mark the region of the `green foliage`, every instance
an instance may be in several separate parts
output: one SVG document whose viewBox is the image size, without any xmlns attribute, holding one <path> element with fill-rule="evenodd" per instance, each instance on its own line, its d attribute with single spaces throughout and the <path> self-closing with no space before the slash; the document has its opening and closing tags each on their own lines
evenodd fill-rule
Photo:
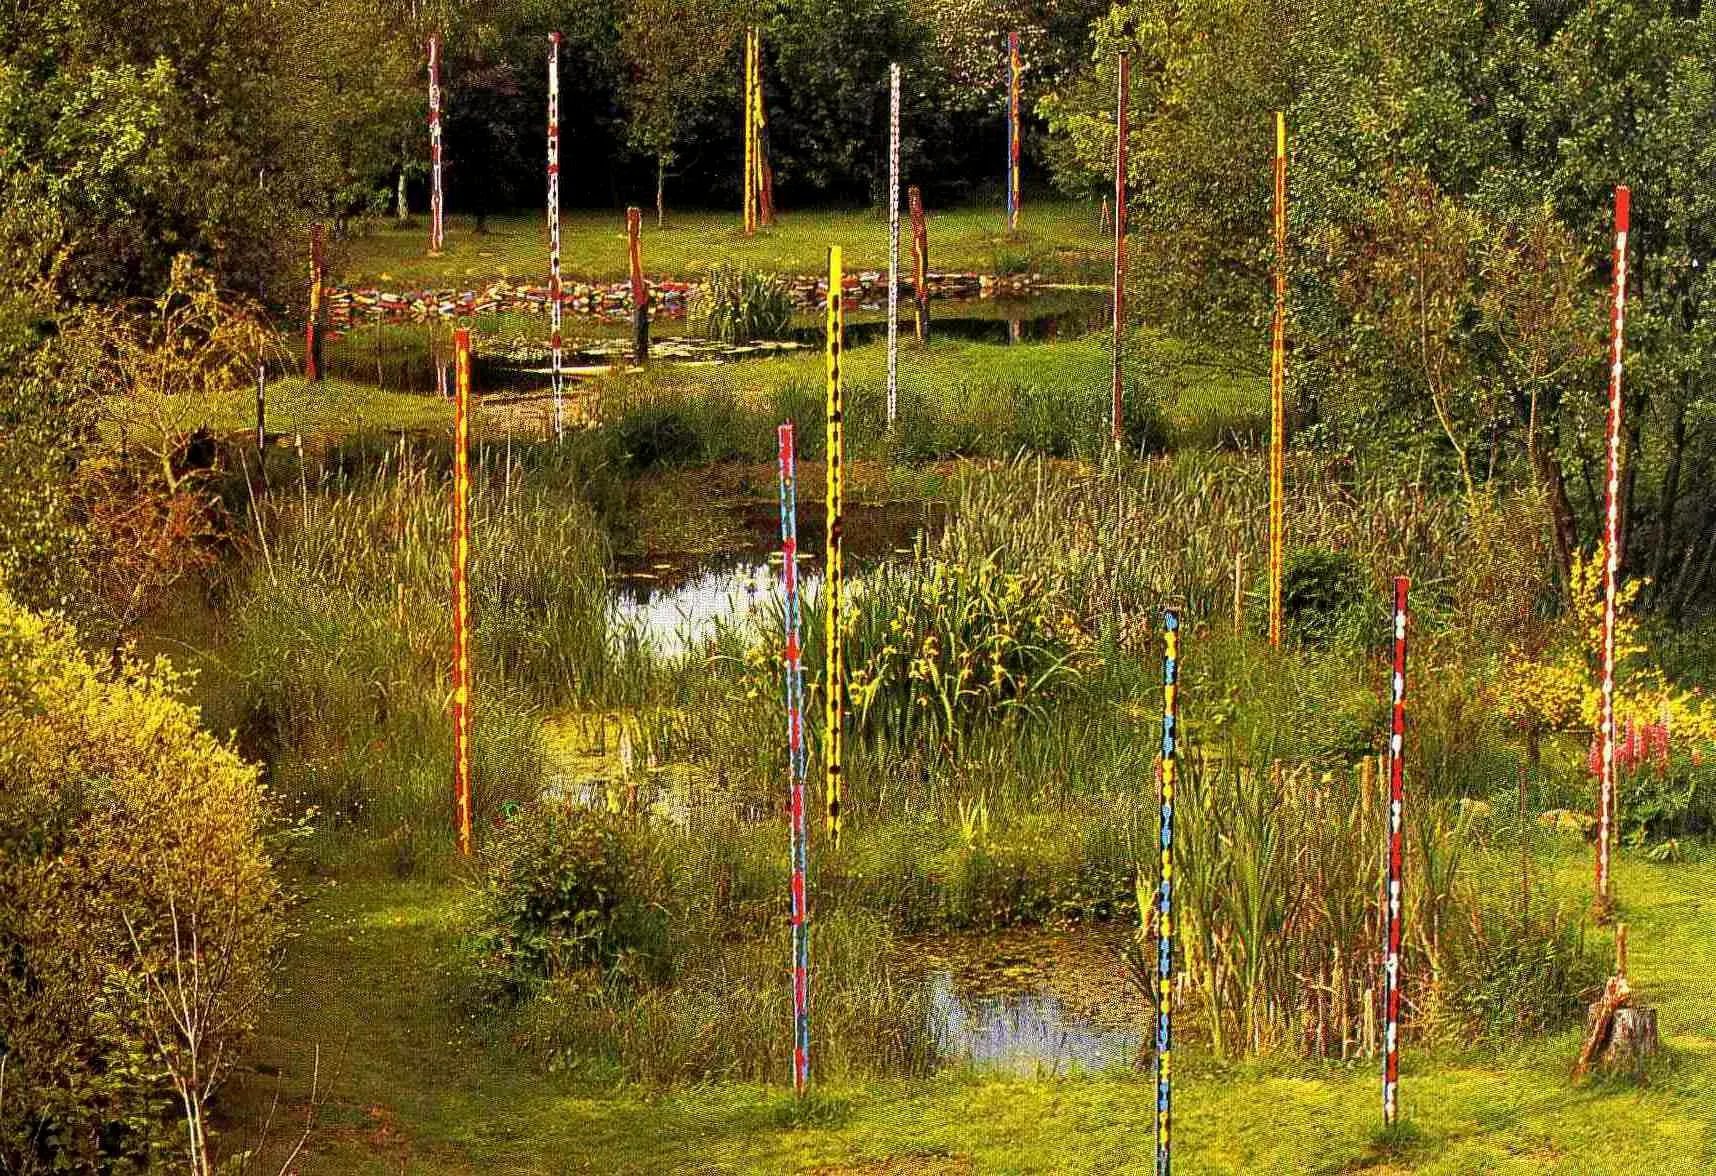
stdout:
<svg viewBox="0 0 1716 1176">
<path fill-rule="evenodd" d="M 479 1001 L 493 995 L 517 1002 L 541 991 L 544 985 L 578 980 L 599 987 L 613 971 L 635 978 L 658 976 L 664 971 L 666 878 L 658 844 L 645 826 L 554 800 L 507 822 L 502 833 L 485 848 L 485 870 L 473 917 L 475 924 L 471 945 Z"/>
<path fill-rule="evenodd" d="M 1324 647 L 1334 645 L 1362 650 L 1378 645 L 1385 630 L 1380 626 L 1378 600 L 1361 561 L 1350 551 L 1300 548 L 1289 557 L 1282 579 L 1282 620 L 1299 640 L 1311 646 Z"/>
<path fill-rule="evenodd" d="M 711 269 L 705 284 L 698 292 L 689 313 L 709 338 L 735 344 L 782 338 L 791 324 L 794 309 L 786 285 L 777 276 L 728 265 L 720 265 Z"/>
<path fill-rule="evenodd" d="M 278 891 L 263 842 L 270 818 L 256 770 L 201 728 L 196 712 L 180 701 L 185 684 L 164 661 L 148 666 L 129 660 L 98 670 L 61 623 L 26 612 L 0 592 L 0 952 L 9 964 L 0 974 L 0 1028 L 6 1097 L 0 1101 L 0 1167 L 16 1171 L 137 1171 L 170 1154 L 185 1159 L 173 1122 L 184 1110 L 173 1078 L 197 1073 L 197 1105 L 221 1084 L 247 1045 L 281 932 Z"/>
<path fill-rule="evenodd" d="M 1706 748 L 1701 755 L 1692 748 L 1679 747 L 1618 773 L 1617 806 L 1620 834 L 1630 845 L 1643 846 L 1683 837 L 1707 836 L 1716 831 L 1716 766 Z"/>
</svg>

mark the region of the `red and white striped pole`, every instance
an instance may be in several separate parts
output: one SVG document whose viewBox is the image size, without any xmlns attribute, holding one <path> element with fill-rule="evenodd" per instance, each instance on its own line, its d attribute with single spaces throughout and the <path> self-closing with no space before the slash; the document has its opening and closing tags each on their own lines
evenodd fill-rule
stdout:
<svg viewBox="0 0 1716 1176">
<path fill-rule="evenodd" d="M 1123 366 L 1127 229 L 1126 207 L 1127 195 L 1127 153 L 1129 129 L 1129 56 L 1123 49 L 1118 56 L 1115 177 L 1113 303 L 1111 418 L 1112 440 L 1118 449 L 1123 439 Z"/>
<path fill-rule="evenodd" d="M 439 255 L 443 248 L 443 150 L 441 116 L 441 87 L 440 83 L 441 43 L 439 35 L 435 34 L 429 37 L 429 120 L 431 151 L 431 200 L 430 255 Z"/>
<path fill-rule="evenodd" d="M 1384 967 L 1385 1052 L 1383 1094 L 1383 1123 L 1394 1124 L 1398 1116 L 1399 1013 L 1401 990 L 1401 950 L 1404 900 L 1403 877 L 1403 772 L 1405 725 L 1405 688 L 1408 578 L 1394 578 L 1392 709 L 1391 732 L 1388 747 L 1389 785 L 1387 887 L 1385 898 L 1386 941 Z"/>
<path fill-rule="evenodd" d="M 1615 191 L 1615 243 L 1613 266 L 1612 338 L 1606 442 L 1606 498 L 1604 532 L 1604 594 L 1600 732 L 1601 762 L 1596 869 L 1596 904 L 1599 916 L 1607 916 L 1612 904 L 1610 862 L 1615 816 L 1615 729 L 1614 680 L 1616 653 L 1616 603 L 1620 557 L 1618 503 L 1621 457 L 1620 436 L 1623 410 L 1622 387 L 1628 230 L 1630 221 L 1630 190 L 1618 185 Z"/>
<path fill-rule="evenodd" d="M 549 295 L 551 326 L 551 387 L 553 403 L 553 424 L 556 437 L 560 437 L 563 431 L 562 322 L 562 306 L 560 256 L 561 241 L 559 183 L 559 133 L 558 122 L 559 92 L 558 59 L 561 34 L 549 33 L 547 151 L 547 209 L 549 244 Z"/>
</svg>

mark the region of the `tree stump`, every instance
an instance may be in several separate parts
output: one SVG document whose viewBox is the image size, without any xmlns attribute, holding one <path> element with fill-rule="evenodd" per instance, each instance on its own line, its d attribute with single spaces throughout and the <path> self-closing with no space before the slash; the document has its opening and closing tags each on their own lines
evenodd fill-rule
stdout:
<svg viewBox="0 0 1716 1176">
<path fill-rule="evenodd" d="M 1629 1004 L 1613 1010 L 1607 1030 L 1598 1047 L 1592 1068 L 1612 1075 L 1635 1075 L 1643 1070 L 1646 1060 L 1660 1052 L 1660 1042 L 1656 1009 Z M 1587 1026 L 1589 1032 L 1596 1032 L 1602 1001 L 1598 1001 L 1588 1009 Z"/>
</svg>

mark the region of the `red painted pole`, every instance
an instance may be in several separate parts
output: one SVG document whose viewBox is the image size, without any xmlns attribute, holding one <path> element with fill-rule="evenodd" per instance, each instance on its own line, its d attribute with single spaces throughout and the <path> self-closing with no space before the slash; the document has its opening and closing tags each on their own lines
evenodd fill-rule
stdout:
<svg viewBox="0 0 1716 1176">
<path fill-rule="evenodd" d="M 1386 945 L 1384 976 L 1385 1040 L 1383 1115 L 1385 1124 L 1393 1124 L 1398 1118 L 1398 1059 L 1401 982 L 1400 954 L 1403 930 L 1404 897 L 1403 880 L 1403 773 L 1405 722 L 1405 691 L 1408 578 L 1394 578 L 1392 710 L 1388 758 L 1390 786 L 1387 893 L 1385 897 Z"/>
</svg>

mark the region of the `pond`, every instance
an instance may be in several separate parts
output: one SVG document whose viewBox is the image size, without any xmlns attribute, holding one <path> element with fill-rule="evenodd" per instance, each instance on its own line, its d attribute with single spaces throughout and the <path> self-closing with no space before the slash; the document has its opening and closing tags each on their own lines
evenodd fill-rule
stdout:
<svg viewBox="0 0 1716 1176">
<path fill-rule="evenodd" d="M 712 554 L 652 552 L 616 562 L 613 596 L 615 616 L 622 623 L 636 626 L 664 652 L 682 651 L 706 641 L 720 622 L 738 621 L 782 598 L 778 509 L 769 503 L 751 502 L 742 509 L 747 542 Z M 934 502 L 894 502 L 848 505 L 844 525 L 846 567 L 854 579 L 884 560 L 910 555 L 918 538 L 933 538 L 946 522 L 946 505 Z M 825 525 L 819 503 L 801 501 L 799 518 L 801 607 L 807 607 L 820 591 Z"/>
<path fill-rule="evenodd" d="M 1151 1034 L 1151 1008 L 1141 992 L 1129 981 L 1122 951 L 1129 931 L 1121 925 L 1098 925 L 1071 929 L 1029 928 L 988 933 L 912 937 L 897 947 L 897 967 L 926 986 L 932 1027 L 940 1052 L 950 1060 L 978 1068 L 1032 1076 L 1101 1071 L 1134 1066 Z"/>
</svg>

